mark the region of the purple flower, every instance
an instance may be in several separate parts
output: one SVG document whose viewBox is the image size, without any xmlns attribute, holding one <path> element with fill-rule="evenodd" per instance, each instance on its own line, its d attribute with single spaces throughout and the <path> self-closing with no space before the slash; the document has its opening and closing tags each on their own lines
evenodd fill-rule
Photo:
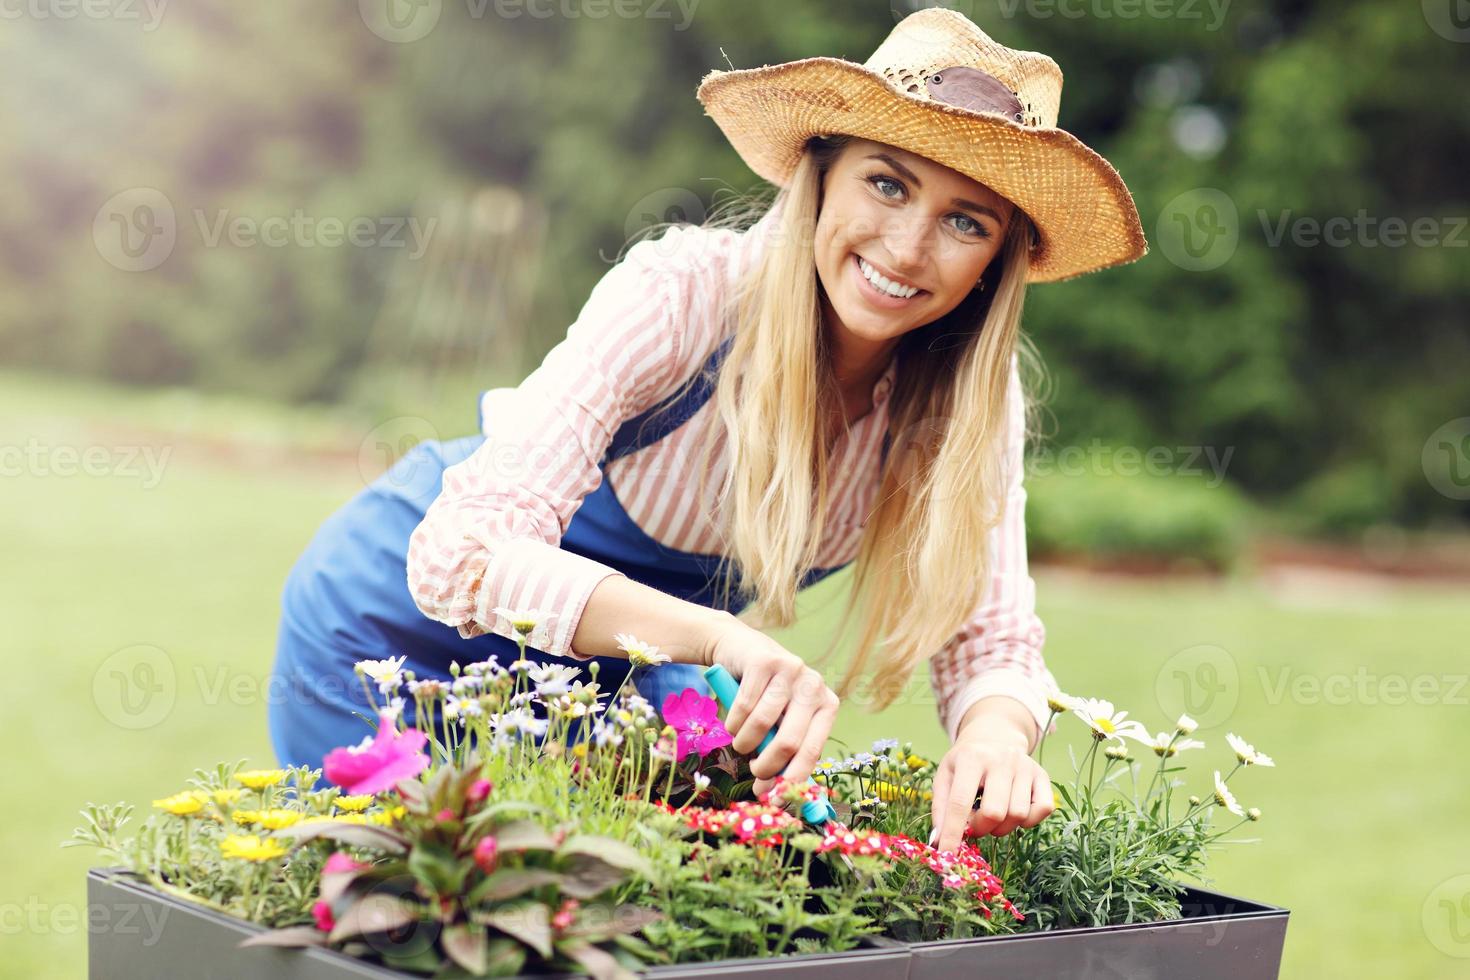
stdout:
<svg viewBox="0 0 1470 980">
<path fill-rule="evenodd" d="M 665 722 L 674 727 L 677 733 L 676 759 L 681 760 L 691 752 L 697 752 L 701 757 L 720 747 L 731 744 L 732 738 L 718 717 L 718 704 L 715 699 L 701 696 L 695 688 L 687 688 L 677 695 L 670 693 L 664 700 L 662 711 Z"/>
</svg>

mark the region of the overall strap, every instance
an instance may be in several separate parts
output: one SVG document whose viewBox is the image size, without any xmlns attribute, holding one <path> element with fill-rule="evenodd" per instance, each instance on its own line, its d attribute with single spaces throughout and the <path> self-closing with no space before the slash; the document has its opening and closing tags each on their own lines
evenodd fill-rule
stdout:
<svg viewBox="0 0 1470 980">
<path fill-rule="evenodd" d="M 625 421 L 616 432 L 599 465 L 604 466 L 614 460 L 641 450 L 663 439 L 690 419 L 712 395 L 719 368 L 728 353 L 734 339 L 733 335 L 724 339 L 702 365 L 692 384 L 641 413 Z"/>
</svg>

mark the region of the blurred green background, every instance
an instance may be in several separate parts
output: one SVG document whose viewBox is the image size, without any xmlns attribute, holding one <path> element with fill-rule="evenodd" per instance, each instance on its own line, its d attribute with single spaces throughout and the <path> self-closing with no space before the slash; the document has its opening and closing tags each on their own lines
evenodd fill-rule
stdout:
<svg viewBox="0 0 1470 980">
<path fill-rule="evenodd" d="M 321 519 L 416 441 L 472 432 L 478 390 L 517 382 L 558 338 L 626 242 L 657 221 L 700 220 L 732 195 L 762 190 L 693 98 L 704 72 L 830 54 L 860 62 L 916 5 L 957 8 L 1003 43 L 1052 55 L 1066 74 L 1060 124 L 1113 161 L 1133 191 L 1152 251 L 1133 265 L 1030 291 L 1025 323 L 1050 369 L 1048 436 L 1033 451 L 1028 524 L 1051 667 L 1067 691 L 1111 698 L 1158 729 L 1186 707 L 1204 723 L 1199 781 L 1224 760 L 1223 733 L 1236 730 L 1279 761 L 1232 784 L 1265 814 L 1258 843 L 1227 848 L 1216 861 L 1219 889 L 1292 908 L 1284 976 L 1451 978 L 1470 972 L 1470 846 L 1458 826 L 1470 808 L 1466 583 L 1470 581 L 1470 236 L 1464 166 L 1470 158 L 1470 25 L 1462 0 L 1384 3 L 905 0 L 373 0 L 311 5 L 28 0 L 7 6 L 0 24 L 0 479 L 8 684 L 0 686 L 5 731 L 16 733 L 0 890 L 0 976 L 75 976 L 85 964 L 84 851 L 56 849 L 87 800 L 147 803 L 217 758 L 271 759 L 264 721 L 279 591 L 287 570 Z M 943 738 L 924 686 L 881 716 L 844 708 L 843 737 L 909 736 L 936 753 Z M 834 625 L 844 573 L 810 593 L 788 644 L 808 653 Z M 163 668 L 141 716 L 124 689 L 139 658 Z"/>
</svg>

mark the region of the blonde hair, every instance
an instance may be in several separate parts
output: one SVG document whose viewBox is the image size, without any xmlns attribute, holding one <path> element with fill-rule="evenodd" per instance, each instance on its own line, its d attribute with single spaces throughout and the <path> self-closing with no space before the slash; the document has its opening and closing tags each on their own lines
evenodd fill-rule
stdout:
<svg viewBox="0 0 1470 980">
<path fill-rule="evenodd" d="M 859 626 L 857 645 L 836 692 L 846 698 L 869 666 L 876 680 L 872 711 L 890 705 L 919 665 L 953 638 L 981 601 L 991 572 L 988 534 L 1002 518 L 1006 495 L 1003 445 L 1013 357 L 1039 373 L 1039 360 L 1019 329 L 1034 226 L 1017 208 L 1000 251 L 984 274 L 985 289 L 973 291 L 950 314 L 904 335 L 895 350 L 898 371 L 888 405 L 891 442 L 877 498 L 864 529 L 842 622 Z M 838 136 L 811 139 L 791 180 L 769 207 L 782 208 L 766 248 L 746 272 L 722 313 L 735 320 L 731 345 L 714 382 L 713 400 L 720 422 L 704 449 L 701 481 L 708 477 L 712 452 L 726 446 L 728 466 L 713 517 L 725 544 L 719 587 L 727 609 L 736 590 L 751 602 L 740 618 L 760 628 L 789 625 L 794 620 L 796 593 L 817 559 L 828 515 L 830 462 L 824 420 L 842 409 L 822 321 L 814 248 L 823 177 L 850 138 Z M 705 223 L 706 227 L 741 223 L 757 213 L 747 201 Z M 847 630 L 839 630 L 818 662 L 830 660 Z"/>
</svg>

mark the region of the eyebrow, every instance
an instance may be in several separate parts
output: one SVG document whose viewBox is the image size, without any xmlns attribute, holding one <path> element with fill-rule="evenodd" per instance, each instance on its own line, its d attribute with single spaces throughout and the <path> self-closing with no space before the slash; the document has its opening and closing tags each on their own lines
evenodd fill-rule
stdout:
<svg viewBox="0 0 1470 980">
<path fill-rule="evenodd" d="M 889 154 L 882 152 L 869 155 L 867 159 L 879 160 L 886 163 L 910 181 L 917 187 L 922 187 L 922 182 L 914 173 Z M 1003 223 L 999 214 L 993 208 L 962 198 L 957 197 L 952 200 L 953 205 L 981 214 L 988 215 L 998 224 Z"/>
</svg>

